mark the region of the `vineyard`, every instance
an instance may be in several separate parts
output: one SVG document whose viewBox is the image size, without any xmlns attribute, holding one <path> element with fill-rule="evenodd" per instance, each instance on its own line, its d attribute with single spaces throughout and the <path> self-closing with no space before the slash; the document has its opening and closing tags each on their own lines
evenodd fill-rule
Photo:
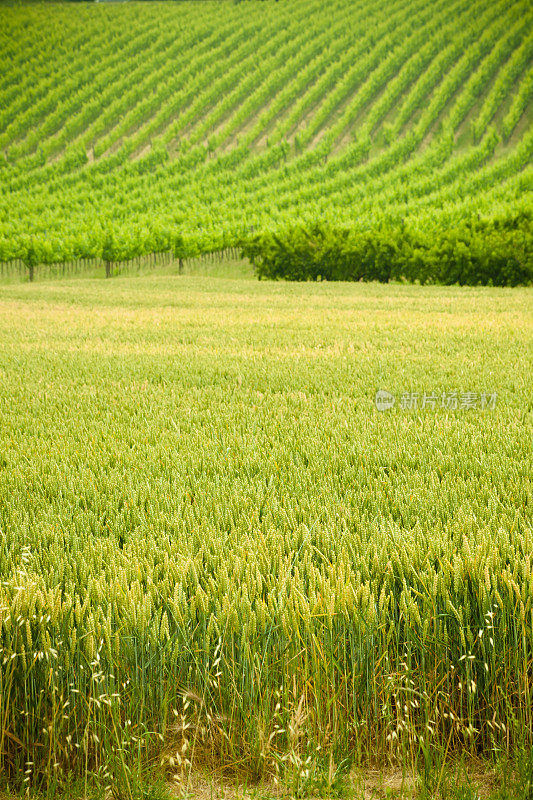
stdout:
<svg viewBox="0 0 533 800">
<path fill-rule="evenodd" d="M 459 273 L 459 282 L 523 283 L 531 280 L 531 219 L 533 55 L 533 10 L 528 0 L 332 0 L 287 0 L 277 3 L 226 2 L 130 4 L 8 4 L 1 8 L 0 145 L 0 262 L 22 261 L 32 272 L 37 266 L 95 258 L 117 263 L 147 254 L 170 253 L 181 259 L 244 244 L 280 234 L 291 244 L 293 230 L 320 224 L 329 232 L 372 233 L 401 242 L 396 275 L 418 278 L 421 258 L 429 281 L 440 279 L 427 265 L 452 248 L 455 267 L 466 251 L 497 253 L 496 259 Z M 479 223 L 520 231 L 487 244 L 478 230 L 464 238 L 464 226 Z M 513 262 L 502 279 L 500 262 Z M 452 246 L 440 234 L 454 230 Z M 440 249 L 426 253 L 435 239 Z"/>
</svg>

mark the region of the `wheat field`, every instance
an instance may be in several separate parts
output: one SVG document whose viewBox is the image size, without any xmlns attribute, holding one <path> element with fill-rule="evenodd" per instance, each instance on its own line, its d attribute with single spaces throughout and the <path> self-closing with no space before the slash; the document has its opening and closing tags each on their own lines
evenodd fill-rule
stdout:
<svg viewBox="0 0 533 800">
<path fill-rule="evenodd" d="M 132 798 L 148 764 L 178 782 L 193 764 L 230 765 L 251 777 L 281 776 L 296 791 L 315 788 L 322 768 L 369 760 L 428 759 L 441 750 L 487 757 L 531 741 L 532 596 L 531 389 L 532 295 L 527 289 L 384 286 L 376 284 L 287 284 L 188 276 L 154 275 L 4 286 L 0 291 L 1 585 L 0 760 L 13 785 L 52 788 L 75 776 L 94 776 Z M 380 388 L 399 398 L 392 410 L 378 412 L 373 399 Z M 466 393 L 478 395 L 477 407 L 460 406 Z M 449 400 L 422 405 L 423 394 Z M 482 408 L 481 395 L 498 397 Z"/>
</svg>

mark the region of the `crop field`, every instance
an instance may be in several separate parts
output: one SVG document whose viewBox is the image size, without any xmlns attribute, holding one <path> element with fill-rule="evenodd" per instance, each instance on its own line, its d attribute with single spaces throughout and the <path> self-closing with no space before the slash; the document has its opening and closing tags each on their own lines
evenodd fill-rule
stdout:
<svg viewBox="0 0 533 800">
<path fill-rule="evenodd" d="M 42 786 L 47 797 L 70 776 L 95 776 L 119 798 L 157 797 L 140 791 L 146 769 L 160 770 L 171 781 L 184 780 L 191 765 L 225 766 L 252 780 L 268 775 L 294 794 L 333 792 L 351 763 L 408 761 L 421 775 L 442 777 L 438 754 L 489 757 L 531 745 L 533 621 L 532 437 L 532 299 L 531 290 L 332 283 L 293 284 L 183 276 L 149 276 L 5 286 L 0 290 L 0 621 L 2 656 L 0 676 L 0 766 L 14 786 Z M 377 390 L 387 390 L 398 398 L 393 408 L 380 412 L 373 401 Z"/>
<path fill-rule="evenodd" d="M 258 233 L 317 223 L 360 230 L 408 230 L 432 240 L 436 232 L 470 221 L 511 220 L 512 227 L 531 206 L 533 8 L 528 0 L 299 0 L 234 3 L 207 2 L 98 4 L 4 3 L 0 9 L 0 263 L 20 259 L 29 266 L 100 257 L 113 262 L 172 249 L 180 255 L 195 255 L 234 246 Z M 523 265 L 513 281 L 526 283 Z M 505 249 L 507 261 L 517 250 L 515 243 Z"/>
<path fill-rule="evenodd" d="M 199 0 L 107 3 L 5 0 L 0 9 L 0 800 L 117 800 L 325 798 L 372 800 L 533 800 L 533 5 L 527 0 Z"/>
</svg>

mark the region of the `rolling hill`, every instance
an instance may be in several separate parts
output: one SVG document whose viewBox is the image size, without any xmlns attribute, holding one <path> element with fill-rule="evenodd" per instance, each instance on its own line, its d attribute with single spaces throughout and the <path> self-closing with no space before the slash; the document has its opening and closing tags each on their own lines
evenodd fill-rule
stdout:
<svg viewBox="0 0 533 800">
<path fill-rule="evenodd" d="M 0 262 L 15 259 L 47 263 L 106 255 L 115 260 L 181 247 L 185 254 L 196 254 L 234 245 L 254 233 L 314 222 L 366 230 L 407 224 L 428 232 L 472 218 L 502 218 L 531 208 L 533 8 L 527 0 L 336 0 L 327 4 L 314 0 L 254 3 L 208 2 L 100 4 L 15 4 L 2 6 L 0 101 Z"/>
</svg>

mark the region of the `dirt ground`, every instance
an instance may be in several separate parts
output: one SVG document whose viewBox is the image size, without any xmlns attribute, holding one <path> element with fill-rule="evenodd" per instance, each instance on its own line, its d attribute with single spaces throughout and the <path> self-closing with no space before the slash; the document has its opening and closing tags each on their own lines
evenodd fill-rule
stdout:
<svg viewBox="0 0 533 800">
<path fill-rule="evenodd" d="M 306 800 L 337 800 L 343 798 L 354 800 L 415 800 L 419 796 L 416 781 L 412 774 L 402 772 L 396 769 L 371 769 L 363 772 L 355 771 L 350 774 L 342 791 L 329 794 L 322 794 L 315 796 L 305 794 Z M 219 778 L 200 773 L 192 776 L 188 785 L 172 785 L 172 793 L 178 798 L 201 800 L 274 800 L 293 797 L 290 793 L 282 791 L 272 783 L 263 783 L 252 787 L 221 782 Z M 472 791 L 472 800 L 487 800 L 496 787 L 495 774 L 471 767 L 463 774 L 461 783 L 470 786 Z M 447 776 L 448 786 L 450 782 L 450 772 Z M 454 778 L 453 782 L 456 787 L 458 783 Z M 442 795 L 438 793 L 439 800 Z"/>
</svg>

